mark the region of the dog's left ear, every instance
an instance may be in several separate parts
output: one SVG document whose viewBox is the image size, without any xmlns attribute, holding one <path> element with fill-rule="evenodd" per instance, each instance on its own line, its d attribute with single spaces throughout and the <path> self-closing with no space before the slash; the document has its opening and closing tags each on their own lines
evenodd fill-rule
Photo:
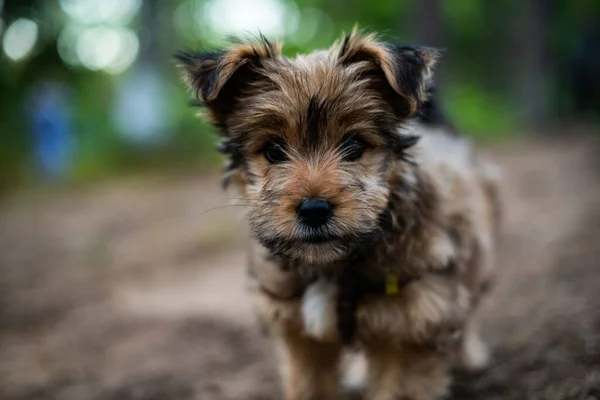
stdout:
<svg viewBox="0 0 600 400">
<path fill-rule="evenodd" d="M 426 47 L 387 44 L 378 41 L 373 34 L 359 34 L 355 28 L 339 45 L 339 62 L 344 65 L 360 63 L 366 71 L 379 73 L 398 98 L 393 101 L 393 107 L 403 117 L 409 117 L 415 115 L 427 99 L 428 89 L 432 85 L 433 69 L 442 53 L 441 49 Z"/>
<path fill-rule="evenodd" d="M 236 42 L 230 49 L 223 51 L 199 53 L 180 52 L 175 56 L 184 72 L 184 78 L 194 93 L 197 99 L 208 108 L 213 123 L 217 126 L 223 128 L 221 132 L 226 132 L 227 120 L 243 95 L 253 86 L 257 86 L 258 81 L 265 78 L 261 71 L 266 60 L 276 58 L 281 55 L 281 45 L 277 43 L 271 43 L 264 36 L 260 36 L 255 40 L 249 43 Z"/>
</svg>

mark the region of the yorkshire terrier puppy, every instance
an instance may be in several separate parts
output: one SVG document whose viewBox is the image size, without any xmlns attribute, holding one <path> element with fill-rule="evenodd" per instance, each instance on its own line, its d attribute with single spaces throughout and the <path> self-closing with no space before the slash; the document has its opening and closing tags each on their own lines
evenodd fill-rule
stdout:
<svg viewBox="0 0 600 400">
<path fill-rule="evenodd" d="M 456 134 L 443 119 L 432 95 L 432 71 L 440 54 L 436 49 L 381 43 L 375 36 L 354 31 L 325 51 L 289 58 L 282 56 L 281 46 L 261 37 L 249 43 L 237 43 L 227 50 L 200 54 L 180 53 L 178 57 L 190 86 L 225 140 L 220 147 L 229 160 L 224 182 L 239 188 L 248 206 L 247 218 L 252 236 L 249 269 L 260 319 L 269 330 L 280 354 L 283 389 L 287 400 L 331 400 L 340 398 L 340 358 L 345 347 L 363 351 L 367 364 L 366 398 L 372 400 L 430 400 L 444 394 L 449 382 L 449 370 L 457 361 L 475 368 L 486 364 L 487 354 L 478 332 L 474 312 L 492 276 L 492 256 L 499 213 L 497 186 L 491 166 L 476 156 L 470 143 Z"/>
</svg>

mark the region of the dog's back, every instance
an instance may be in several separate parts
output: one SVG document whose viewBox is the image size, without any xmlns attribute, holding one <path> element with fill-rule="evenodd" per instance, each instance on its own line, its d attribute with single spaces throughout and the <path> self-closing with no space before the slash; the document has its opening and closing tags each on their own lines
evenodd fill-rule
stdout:
<svg viewBox="0 0 600 400">
<path fill-rule="evenodd" d="M 464 254 L 464 263 L 467 267 L 463 275 L 474 299 L 479 300 L 480 296 L 489 286 L 492 276 L 492 258 L 495 236 L 499 230 L 501 215 L 501 205 L 499 183 L 500 175 L 499 168 L 479 155 L 475 150 L 472 142 L 467 138 L 459 134 L 442 110 L 433 92 L 421 113 L 413 122 L 412 129 L 420 138 L 413 154 L 417 163 L 430 178 L 440 198 L 440 211 L 450 231 L 457 231 L 457 245 Z"/>
</svg>

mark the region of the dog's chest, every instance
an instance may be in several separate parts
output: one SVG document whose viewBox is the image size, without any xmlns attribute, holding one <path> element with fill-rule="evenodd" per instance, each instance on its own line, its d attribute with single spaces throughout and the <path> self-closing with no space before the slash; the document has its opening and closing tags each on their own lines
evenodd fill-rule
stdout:
<svg viewBox="0 0 600 400">
<path fill-rule="evenodd" d="M 401 298 L 396 296 L 409 284 L 415 280 L 408 278 L 401 278 L 395 273 L 388 273 L 380 280 L 373 281 L 366 277 L 351 272 L 347 274 L 342 273 L 335 281 L 322 277 L 308 285 L 302 296 L 301 305 L 301 313 L 305 334 L 318 339 L 338 338 L 347 343 L 354 341 L 357 329 L 357 323 L 356 314 L 359 306 L 366 298 L 375 298 L 396 297 L 396 301 Z"/>
<path fill-rule="evenodd" d="M 301 305 L 301 312 L 305 333 L 310 336 L 319 339 L 331 339 L 337 337 L 338 333 L 337 316 L 337 307 L 339 288 L 337 284 L 323 278 L 321 278 L 308 286 L 303 295 Z"/>
</svg>

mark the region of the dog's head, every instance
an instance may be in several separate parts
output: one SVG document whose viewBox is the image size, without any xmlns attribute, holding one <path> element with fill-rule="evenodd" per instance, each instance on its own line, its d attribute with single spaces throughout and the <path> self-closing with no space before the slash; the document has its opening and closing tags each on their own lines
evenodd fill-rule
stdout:
<svg viewBox="0 0 600 400">
<path fill-rule="evenodd" d="M 392 185 L 400 184 L 397 172 L 405 167 L 406 150 L 417 142 L 416 137 L 401 132 L 402 123 L 417 113 L 424 102 L 438 52 L 432 49 L 383 44 L 372 35 L 360 34 L 355 31 L 327 50 L 291 59 L 281 56 L 281 47 L 261 37 L 249 44 L 236 44 L 226 51 L 198 54 L 183 53 L 179 55 L 189 83 L 199 100 L 205 104 L 210 118 L 225 138 L 220 149 L 229 156 L 230 163 L 225 180 L 241 187 L 250 209 L 248 215 L 251 231 L 260 242 L 274 253 L 311 263 L 329 263 L 343 258 L 358 248 L 379 229 L 380 219 L 388 203 Z"/>
</svg>

